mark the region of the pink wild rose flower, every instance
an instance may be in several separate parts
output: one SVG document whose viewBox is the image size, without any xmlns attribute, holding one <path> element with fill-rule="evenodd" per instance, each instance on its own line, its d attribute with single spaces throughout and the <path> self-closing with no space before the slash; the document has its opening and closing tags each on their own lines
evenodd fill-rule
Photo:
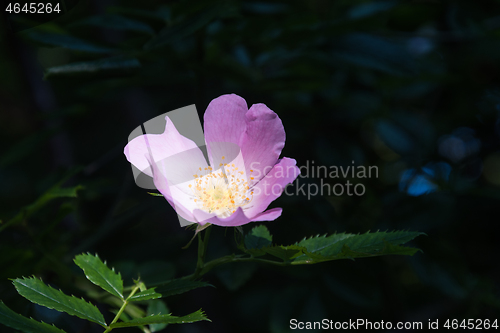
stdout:
<svg viewBox="0 0 500 333">
<path fill-rule="evenodd" d="M 293 182 L 300 173 L 295 160 L 290 158 L 278 159 L 285 143 L 285 131 L 280 118 L 264 104 L 253 104 L 249 110 L 245 100 L 237 95 L 232 94 L 221 96 L 211 101 L 204 115 L 204 133 L 208 154 L 208 164 L 202 152 L 194 142 L 179 133 L 170 119 L 166 117 L 167 123 L 163 134 L 148 134 L 137 137 L 128 143 L 124 150 L 127 160 L 144 173 L 152 177 L 156 187 L 181 217 L 202 226 L 208 223 L 221 226 L 239 226 L 254 221 L 273 221 L 281 215 L 283 209 L 277 208 L 266 210 L 270 203 L 281 195 L 286 185 Z"/>
</svg>

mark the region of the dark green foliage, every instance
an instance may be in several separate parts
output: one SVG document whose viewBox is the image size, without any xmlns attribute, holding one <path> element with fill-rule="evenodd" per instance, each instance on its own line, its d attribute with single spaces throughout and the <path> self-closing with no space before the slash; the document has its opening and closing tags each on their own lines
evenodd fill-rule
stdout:
<svg viewBox="0 0 500 333">
<path fill-rule="evenodd" d="M 39 305 L 75 316 L 101 325 L 108 332 L 115 328 L 132 327 L 150 325 L 152 332 L 164 329 L 169 324 L 178 324 L 191 323 L 208 319 L 201 309 L 186 316 L 178 317 L 170 315 L 165 304 L 159 300 L 153 300 L 149 302 L 147 313 L 133 305 L 129 305 L 130 301 L 142 301 L 179 294 L 199 287 L 208 286 L 206 283 L 186 280 L 175 280 L 157 287 L 158 292 L 153 294 L 147 289 L 143 282 L 136 281 L 131 293 L 126 299 L 123 295 L 123 283 L 120 273 L 116 273 L 102 262 L 97 255 L 82 254 L 75 257 L 74 261 L 84 272 L 88 280 L 102 288 L 111 295 L 118 297 L 118 303 L 112 302 L 110 304 L 118 304 L 120 310 L 116 312 L 116 318 L 108 325 L 100 311 L 93 305 L 85 300 L 64 294 L 61 290 L 57 290 L 45 284 L 36 277 L 14 279 L 13 283 L 18 293 L 30 301 Z M 0 323 L 27 333 L 51 333 L 64 332 L 56 327 L 24 317 L 10 310 L 4 303 L 0 301 Z M 146 289 L 139 294 L 134 294 L 140 289 Z"/>
<path fill-rule="evenodd" d="M 63 333 L 64 331 L 53 326 L 45 323 L 39 322 L 33 319 L 25 317 L 16 313 L 7 307 L 4 303 L 0 301 L 0 322 L 5 325 L 12 328 L 28 333 Z"/>
<path fill-rule="evenodd" d="M 272 242 L 272 237 L 268 230 L 263 224 L 254 228 L 246 236 L 245 234 L 244 242 L 246 249 L 251 250 L 258 250 L 264 247 L 269 246 Z"/>
</svg>

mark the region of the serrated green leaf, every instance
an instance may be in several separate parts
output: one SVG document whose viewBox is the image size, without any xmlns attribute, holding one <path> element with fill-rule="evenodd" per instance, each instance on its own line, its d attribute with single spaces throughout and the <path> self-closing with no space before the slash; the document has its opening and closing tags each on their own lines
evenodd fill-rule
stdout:
<svg viewBox="0 0 500 333">
<path fill-rule="evenodd" d="M 346 244 L 353 251 L 364 253 L 375 253 L 382 250 L 386 246 L 386 242 L 392 245 L 398 245 L 403 244 L 422 234 L 421 232 L 397 231 L 391 232 L 383 232 L 367 233 L 351 237 L 338 242 L 334 245 L 321 250 L 321 255 L 328 256 L 338 254 L 340 244 Z"/>
<path fill-rule="evenodd" d="M 343 240 L 357 235 L 353 234 L 343 233 L 337 233 L 329 236 L 325 236 L 327 235 L 313 237 L 306 239 L 304 239 L 296 244 L 301 247 L 306 247 L 307 251 L 313 253 L 322 251 L 336 243 Z"/>
<path fill-rule="evenodd" d="M 0 300 L 0 322 L 4 325 L 23 332 L 28 333 L 64 333 L 66 332 L 54 326 L 28 318 L 16 313 L 9 308 Z"/>
<path fill-rule="evenodd" d="M 129 301 L 142 301 L 156 299 L 163 297 L 162 294 L 156 292 L 155 288 L 151 288 L 144 291 L 137 293 L 130 298 L 129 297 Z"/>
<path fill-rule="evenodd" d="M 35 31 L 28 34 L 29 37 L 34 40 L 48 45 L 61 47 L 73 50 L 82 51 L 93 53 L 110 53 L 116 50 L 110 48 L 96 45 L 92 43 L 73 36 L 51 33 L 47 33 Z"/>
<path fill-rule="evenodd" d="M 300 264 L 315 263 L 325 261 L 350 258 L 351 259 L 375 256 L 396 254 L 401 255 L 412 255 L 420 250 L 417 249 L 399 246 L 424 233 L 417 232 L 401 231 L 394 231 L 392 232 L 383 232 L 367 233 L 359 235 L 345 234 L 335 234 L 327 237 L 322 236 L 305 239 L 297 244 L 303 246 L 307 249 L 307 253 L 294 258 L 292 264 Z"/>
<path fill-rule="evenodd" d="M 75 257 L 74 261 L 84 272 L 86 276 L 90 281 L 112 294 L 124 300 L 123 293 L 123 281 L 120 274 L 109 268 L 101 261 L 97 255 L 95 256 L 88 254 L 83 254 Z"/>
<path fill-rule="evenodd" d="M 296 245 L 285 246 L 281 245 L 282 246 L 275 246 L 263 248 L 264 252 L 279 258 L 285 261 L 287 261 L 294 257 L 295 257 L 306 252 L 307 252 L 307 248 Z"/>
<path fill-rule="evenodd" d="M 212 285 L 202 281 L 196 281 L 177 279 L 153 288 L 148 289 L 142 292 L 136 294 L 129 299 L 131 301 L 139 301 L 152 299 L 161 298 L 183 293 L 197 288 L 209 286 L 213 287 Z"/>
<path fill-rule="evenodd" d="M 64 65 L 52 67 L 47 69 L 44 76 L 46 78 L 66 76 L 95 76 L 96 74 L 100 74 L 108 76 L 115 75 L 126 75 L 134 73 L 138 69 L 142 67 L 140 63 L 136 58 L 123 57 L 114 57 L 96 60 L 97 61 L 92 61 L 72 63 Z"/>
<path fill-rule="evenodd" d="M 169 310 L 164 301 L 160 300 L 156 299 L 158 300 L 153 300 L 148 303 L 147 311 L 147 315 L 149 316 L 154 315 L 167 315 L 169 314 Z M 164 323 L 159 323 L 157 324 L 150 324 L 149 328 L 151 332 L 157 332 L 162 330 L 166 328 L 168 324 Z"/>
<path fill-rule="evenodd" d="M 131 321 L 115 323 L 110 325 L 111 328 L 132 327 L 144 325 L 159 324 L 170 324 L 191 323 L 205 320 L 210 321 L 205 315 L 201 309 L 186 316 L 179 317 L 168 315 L 155 315 L 143 318 L 139 318 L 131 320 Z"/>
<path fill-rule="evenodd" d="M 245 247 L 248 251 L 253 249 L 258 250 L 271 245 L 272 243 L 272 237 L 269 231 L 265 225 L 260 225 L 255 227 L 245 236 L 244 241 Z"/>
<path fill-rule="evenodd" d="M 343 258 L 352 259 L 366 257 L 385 255 L 410 255 L 410 256 L 421 250 L 416 248 L 406 247 L 405 246 L 393 245 L 387 242 L 385 242 L 383 247 L 380 251 L 375 253 L 367 252 L 359 252 L 351 250 L 347 244 L 344 244 L 340 253 L 336 255 L 336 259 L 345 259 Z"/>
<path fill-rule="evenodd" d="M 65 312 L 71 315 L 106 326 L 106 323 L 103 316 L 95 306 L 83 299 L 80 299 L 73 296 L 69 296 L 58 290 L 46 285 L 40 280 L 34 277 L 32 278 L 13 279 L 13 283 L 18 293 L 32 302 L 61 312 Z"/>
</svg>

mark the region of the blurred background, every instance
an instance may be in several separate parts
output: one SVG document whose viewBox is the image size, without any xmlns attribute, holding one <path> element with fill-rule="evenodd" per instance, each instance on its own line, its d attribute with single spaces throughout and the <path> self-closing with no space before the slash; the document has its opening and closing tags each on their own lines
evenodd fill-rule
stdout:
<svg viewBox="0 0 500 333">
<path fill-rule="evenodd" d="M 197 246 L 182 250 L 194 232 L 180 228 L 175 212 L 162 197 L 154 197 L 135 185 L 130 166 L 122 153 L 131 130 L 157 115 L 195 103 L 201 119 L 209 101 L 225 93 L 235 93 L 245 98 L 248 104 L 265 103 L 281 117 L 288 138 L 282 156 L 295 158 L 300 167 L 308 161 L 327 166 L 378 166 L 378 178 L 349 180 L 367 187 L 364 196 L 282 196 L 270 206 L 284 208 L 281 218 L 267 224 L 277 244 L 291 244 L 307 236 L 329 233 L 404 229 L 426 232 L 410 244 L 424 250 L 411 257 L 395 256 L 329 262 L 315 265 L 283 268 L 258 265 L 223 266 L 203 277 L 217 288 L 203 288 L 165 299 L 171 313 L 180 316 L 203 308 L 212 322 L 168 326 L 166 332 L 289 332 L 289 319 L 312 321 L 328 318 L 337 321 L 362 318 L 374 321 L 419 321 L 473 318 L 500 319 L 500 277 L 498 239 L 500 184 L 500 3 L 495 0 L 473 1 L 364 1 L 360 0 L 250 1 L 219 1 L 91 0 L 85 1 L 62 1 L 67 13 L 39 25 L 45 18 L 12 15 L 1 18 L 0 33 L 0 298 L 15 311 L 75 332 L 102 332 L 102 328 L 32 304 L 17 294 L 9 278 L 34 275 L 69 294 L 86 297 L 99 306 L 108 320 L 114 318 L 109 306 L 91 298 L 95 291 L 71 259 L 82 252 L 96 253 L 121 272 L 127 286 L 139 275 L 150 284 L 193 273 Z M 217 227 L 212 232 L 209 259 L 236 252 L 233 230 Z M 319 183 L 321 179 L 303 178 L 300 184 Z M 347 181 L 342 178 L 323 180 L 332 185 Z"/>
</svg>

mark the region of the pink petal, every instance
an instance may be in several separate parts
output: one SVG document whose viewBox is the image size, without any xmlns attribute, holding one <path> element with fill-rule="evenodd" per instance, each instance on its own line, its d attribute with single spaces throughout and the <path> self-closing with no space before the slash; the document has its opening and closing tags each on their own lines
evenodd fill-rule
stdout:
<svg viewBox="0 0 500 333">
<path fill-rule="evenodd" d="M 192 199 L 188 185 L 193 180 L 195 175 L 200 175 L 204 169 L 208 166 L 203 154 L 194 142 L 179 134 L 179 133 L 170 119 L 166 117 L 167 123 L 164 133 L 158 135 L 148 134 L 140 136 L 132 140 L 125 148 L 124 152 L 128 160 L 143 172 L 153 177 L 154 184 L 181 217 L 189 221 L 195 222 L 192 212 L 197 207 Z"/>
<path fill-rule="evenodd" d="M 178 215 L 189 221 L 194 222 L 196 221 L 190 209 L 184 206 L 181 202 L 189 202 L 189 198 L 183 198 L 181 195 L 181 200 L 179 200 L 179 193 L 172 194 L 172 190 L 175 190 L 175 187 L 170 186 L 165 175 L 166 171 L 163 166 L 161 162 L 157 163 L 152 163 L 151 167 L 153 171 L 153 180 L 156 188 L 164 197 L 174 209 Z"/>
<path fill-rule="evenodd" d="M 191 140 L 179 134 L 179 133 L 170 119 L 166 117 L 167 122 L 164 133 L 160 134 L 148 134 L 137 137 L 128 143 L 124 149 L 124 153 L 128 161 L 144 173 L 152 177 L 152 172 L 151 170 L 149 160 L 157 161 L 163 160 L 171 156 L 193 149 L 198 149 L 197 145 Z M 149 156 L 149 159 L 145 156 Z"/>
<path fill-rule="evenodd" d="M 248 110 L 246 102 L 242 97 L 234 94 L 227 94 L 214 99 L 210 102 L 204 115 L 204 129 L 205 139 L 210 156 L 212 156 L 211 144 L 222 143 L 230 143 L 238 149 L 240 139 L 246 128 L 245 119 L 245 115 Z M 211 163 L 214 167 L 219 164 Z"/>
<path fill-rule="evenodd" d="M 245 163 L 246 173 L 254 179 L 249 182 L 252 185 L 256 183 L 270 171 L 277 162 L 285 143 L 285 133 L 282 122 L 278 116 L 264 104 L 254 104 L 246 114 L 245 120 L 246 122 L 246 130 L 241 138 L 240 145 Z"/>
<path fill-rule="evenodd" d="M 226 218 L 219 218 L 213 214 L 209 214 L 203 211 L 199 210 L 195 210 L 194 214 L 199 224 L 203 225 L 208 223 L 220 226 L 228 227 L 239 226 L 249 223 L 253 221 L 271 221 L 276 219 L 281 215 L 282 209 L 280 208 L 275 208 L 262 213 L 260 213 L 252 218 L 248 218 L 243 211 L 243 210 L 240 206 L 232 215 Z"/>
<path fill-rule="evenodd" d="M 204 122 L 205 140 L 207 145 L 212 166 L 218 167 L 220 163 L 234 163 L 233 159 L 238 155 L 237 149 L 241 150 L 245 166 L 246 176 L 255 178 L 249 181 L 250 185 L 257 183 L 277 162 L 285 141 L 285 132 L 280 118 L 264 104 L 255 104 L 248 111 L 246 101 L 238 95 L 232 94 L 219 97 L 211 101 L 204 115 Z M 226 159 L 221 162 L 221 158 L 226 150 Z M 250 175 L 250 170 L 254 171 Z"/>
<path fill-rule="evenodd" d="M 254 192 L 253 198 L 250 204 L 250 207 L 245 207 L 245 213 L 249 216 L 254 216 L 259 213 L 264 211 L 268 207 L 271 202 L 280 197 L 286 185 L 292 183 L 300 173 L 299 169 L 296 165 L 296 161 L 293 159 L 285 157 L 279 161 L 264 178 L 261 179 L 252 189 Z"/>
<path fill-rule="evenodd" d="M 281 216 L 282 212 L 282 208 L 275 208 L 268 210 L 261 213 L 252 218 L 253 223 L 254 222 L 259 221 L 272 221 L 276 219 Z"/>
</svg>

